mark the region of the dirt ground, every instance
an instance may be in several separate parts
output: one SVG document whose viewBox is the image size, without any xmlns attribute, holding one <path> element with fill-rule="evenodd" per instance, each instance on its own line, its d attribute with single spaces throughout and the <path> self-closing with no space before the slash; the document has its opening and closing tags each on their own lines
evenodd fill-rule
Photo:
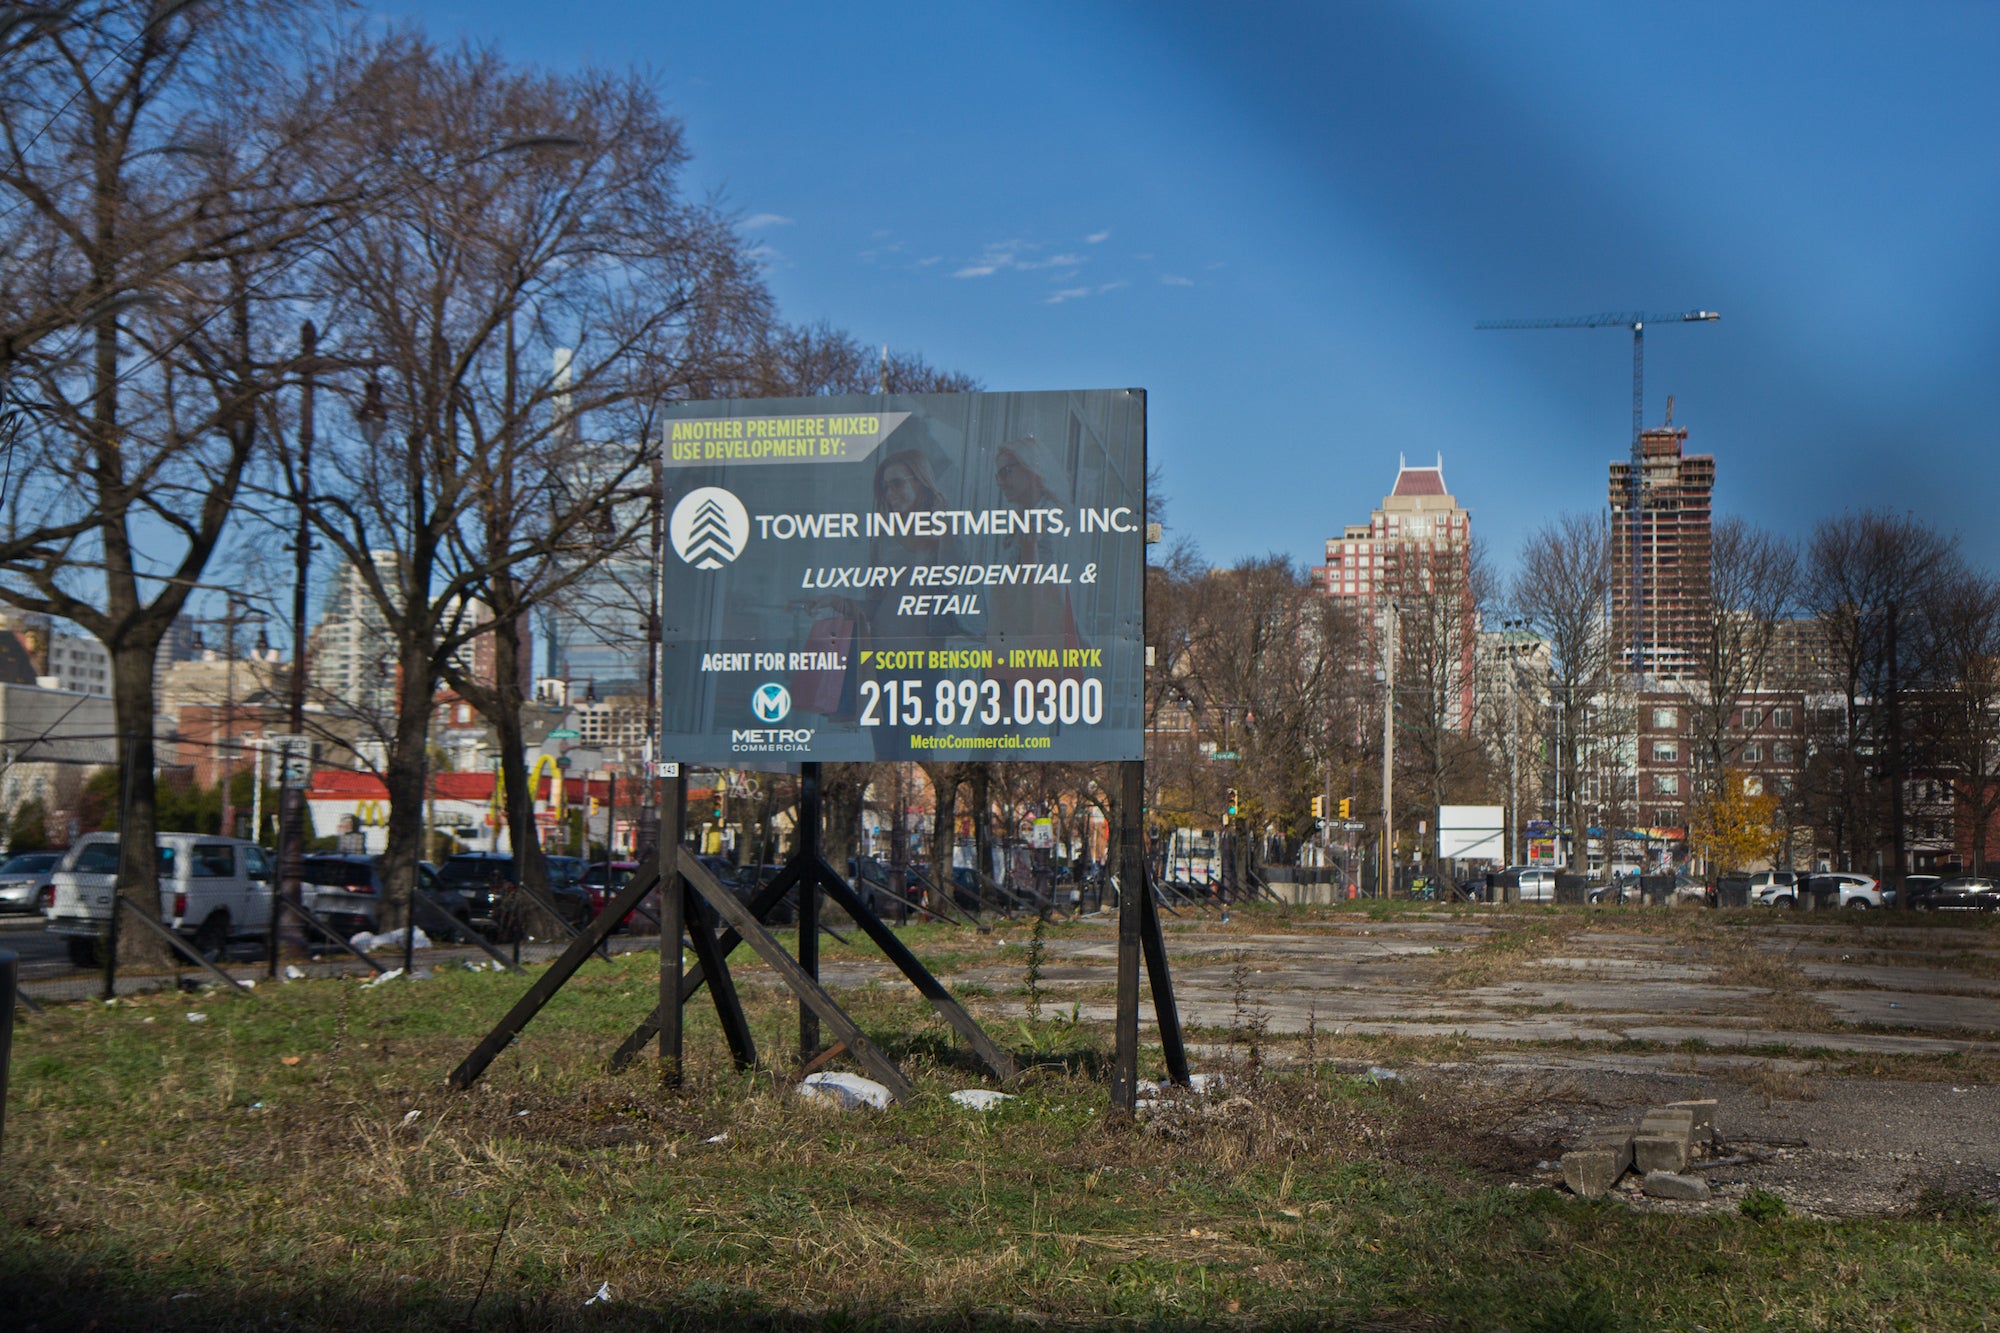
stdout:
<svg viewBox="0 0 2000 1333">
<path fill-rule="evenodd" d="M 1524 1184 L 1558 1184 L 1554 1158 L 1589 1126 L 1625 1122 L 1650 1105 L 1692 1098 L 1715 1098 L 1720 1163 L 1705 1170 L 1717 1194 L 1712 1204 L 1656 1203 L 1627 1190 L 1636 1207 L 1678 1209 L 1734 1206 L 1751 1188 L 1771 1192 L 1802 1213 L 1857 1216 L 1994 1205 L 2000 1193 L 2000 934 L 1985 919 L 1919 923 L 1858 913 L 1814 915 L 1619 908 L 1583 912 L 1513 907 L 1379 917 L 1340 912 L 1242 913 L 1227 927 L 1213 918 L 1168 923 L 1170 969 L 1198 1070 L 1241 1062 L 1254 1042 L 1259 1060 L 1273 1066 L 1312 1055 L 1361 1070 L 1387 1068 L 1412 1086 L 1469 1101 L 1482 1129 L 1520 1150 L 1495 1165 Z M 1089 1020 L 1110 1021 L 1115 944 L 1109 919 L 1051 931 L 1037 984 L 1045 1006 Z M 976 1007 L 999 1020 L 1020 1011 L 1024 969 L 1012 961 L 964 969 L 946 982 L 972 986 Z M 1026 939 L 1026 925 L 1000 931 Z"/>
</svg>

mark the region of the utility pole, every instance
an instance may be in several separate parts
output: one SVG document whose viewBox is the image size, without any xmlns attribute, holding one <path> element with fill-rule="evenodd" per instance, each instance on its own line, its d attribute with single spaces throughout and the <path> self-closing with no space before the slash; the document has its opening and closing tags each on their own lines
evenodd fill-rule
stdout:
<svg viewBox="0 0 2000 1333">
<path fill-rule="evenodd" d="M 1507 864 L 1514 865 L 1523 864 L 1520 855 L 1519 785 L 1520 747 L 1518 693 L 1518 667 L 1511 643 L 1508 647 L 1510 713 L 1510 768 L 1508 844 L 1511 857 Z"/>
<path fill-rule="evenodd" d="M 1395 852 L 1393 783 L 1396 653 L 1398 624 L 1396 603 L 1392 599 L 1384 601 L 1384 698 L 1382 786 L 1383 792 L 1383 852 L 1378 871 L 1380 894 L 1385 900 L 1392 895 Z"/>
</svg>

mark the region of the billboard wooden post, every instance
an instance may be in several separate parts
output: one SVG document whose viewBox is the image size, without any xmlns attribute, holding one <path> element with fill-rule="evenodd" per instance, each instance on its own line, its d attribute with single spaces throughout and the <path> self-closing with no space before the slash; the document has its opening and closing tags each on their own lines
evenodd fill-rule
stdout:
<svg viewBox="0 0 2000 1333">
<path fill-rule="evenodd" d="M 1120 886 L 1119 903 L 1114 1061 L 1110 1097 L 1114 1115 L 1131 1116 L 1136 1102 L 1137 1080 L 1139 974 L 1143 912 L 1141 901 L 1148 894 L 1143 842 L 1143 762 L 1120 763 L 1119 817 L 1116 860 Z"/>
<path fill-rule="evenodd" d="M 796 854 L 801 862 L 817 863 L 822 860 L 823 814 L 820 763 L 808 762 L 800 765 L 799 816 Z M 820 892 L 816 875 L 802 875 L 797 889 L 798 962 L 807 975 L 817 981 L 819 977 Z M 809 1004 L 800 999 L 797 1058 L 801 1066 L 810 1064 L 820 1053 L 820 1020 Z"/>
<path fill-rule="evenodd" d="M 659 1000 L 658 1049 L 662 1082 L 669 1087 L 679 1087 L 683 1079 L 684 1041 L 680 995 L 681 973 L 681 941 L 684 931 L 684 899 L 676 872 L 661 875 L 660 903 L 661 912 Z M 686 769 L 676 763 L 672 777 L 655 781 L 660 807 L 658 822 L 658 846 L 662 849 L 677 849 L 682 842 L 687 796 Z M 674 863 L 662 857 L 659 864 L 672 868 Z"/>
<path fill-rule="evenodd" d="M 1120 763 L 1118 848 L 1119 898 L 1116 1008 L 1111 1103 L 1113 1117 L 1130 1118 L 1136 1106 L 1138 1078 L 1139 967 L 1143 956 L 1169 1081 L 1185 1087 L 1191 1080 L 1144 838 L 1144 761 Z"/>
</svg>

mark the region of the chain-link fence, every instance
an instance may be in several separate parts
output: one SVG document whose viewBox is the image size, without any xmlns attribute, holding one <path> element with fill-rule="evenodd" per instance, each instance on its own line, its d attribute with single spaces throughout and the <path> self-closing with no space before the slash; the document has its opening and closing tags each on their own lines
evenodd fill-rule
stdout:
<svg viewBox="0 0 2000 1333">
<path fill-rule="evenodd" d="M 0 946 L 19 955 L 19 993 L 28 1007 L 165 990 L 254 992 L 257 986 L 327 976 L 376 977 L 448 966 L 515 970 L 556 958 L 577 934 L 575 928 L 524 892 L 509 899 L 484 929 L 421 889 L 414 898 L 415 933 L 402 925 L 377 933 L 351 931 L 308 908 L 277 897 L 277 909 L 296 929 L 296 940 L 272 962 L 268 934 L 216 943 L 182 936 L 121 898 L 115 927 L 107 920 L 93 937 L 49 932 L 39 920 L 11 922 L 0 934 Z M 599 951 L 603 956 L 658 947 L 658 909 L 649 904 L 636 911 Z M 156 947 L 143 951 L 157 960 L 144 966 L 129 962 L 133 949 L 121 948 L 117 934 L 130 932 L 151 940 Z"/>
</svg>

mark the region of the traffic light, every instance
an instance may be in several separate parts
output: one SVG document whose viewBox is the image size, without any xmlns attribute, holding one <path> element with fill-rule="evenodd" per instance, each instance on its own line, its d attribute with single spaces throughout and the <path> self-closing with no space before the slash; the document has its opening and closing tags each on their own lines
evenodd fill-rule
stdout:
<svg viewBox="0 0 2000 1333">
<path fill-rule="evenodd" d="M 1325 797 L 1321 795 L 1314 795 L 1311 799 L 1311 816 L 1316 819 L 1323 818 L 1325 813 Z"/>
<path fill-rule="evenodd" d="M 1228 814 L 1233 817 L 1239 814 L 1238 799 L 1238 793 L 1236 788 L 1232 787 L 1227 789 L 1228 809 Z"/>
<path fill-rule="evenodd" d="M 1352 802 L 1351 798 L 1342 798 L 1339 803 L 1339 817 L 1344 820 L 1351 819 L 1351 814 Z"/>
</svg>

